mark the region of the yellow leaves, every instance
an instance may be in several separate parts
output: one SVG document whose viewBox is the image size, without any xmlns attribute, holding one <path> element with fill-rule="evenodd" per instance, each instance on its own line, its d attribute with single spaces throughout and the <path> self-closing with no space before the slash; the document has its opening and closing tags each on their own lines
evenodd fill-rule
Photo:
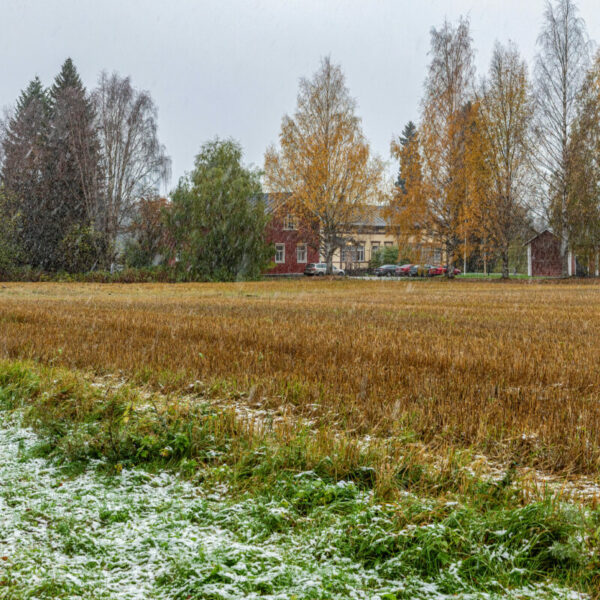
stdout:
<svg viewBox="0 0 600 600">
<path fill-rule="evenodd" d="M 404 186 L 397 186 L 389 204 L 386 216 L 392 230 L 397 237 L 399 246 L 407 245 L 419 241 L 428 221 L 427 214 L 427 201 L 424 186 L 418 134 L 416 134 L 403 145 L 399 140 L 392 140 L 391 152 L 400 162 L 400 175 Z"/>
<path fill-rule="evenodd" d="M 341 236 L 345 227 L 360 218 L 363 208 L 370 203 L 379 202 L 385 194 L 383 181 L 384 165 L 380 160 L 371 158 L 369 145 L 364 138 L 359 121 L 354 112 L 356 102 L 350 97 L 341 69 L 326 58 L 312 80 L 301 79 L 296 112 L 293 117 L 285 116 L 282 123 L 279 150 L 270 146 L 265 155 L 265 184 L 270 193 L 289 193 L 285 208 L 294 214 L 316 220 L 332 238 Z"/>
<path fill-rule="evenodd" d="M 527 134 L 532 112 L 529 86 L 526 75 L 526 67 L 514 46 L 504 47 L 497 44 L 493 55 L 488 79 L 484 84 L 478 101 L 474 106 L 473 118 L 467 142 L 467 163 L 469 183 L 469 192 L 466 207 L 469 233 L 478 237 L 480 246 L 486 251 L 498 247 L 505 253 L 523 219 L 524 210 L 522 205 L 528 164 Z"/>
</svg>

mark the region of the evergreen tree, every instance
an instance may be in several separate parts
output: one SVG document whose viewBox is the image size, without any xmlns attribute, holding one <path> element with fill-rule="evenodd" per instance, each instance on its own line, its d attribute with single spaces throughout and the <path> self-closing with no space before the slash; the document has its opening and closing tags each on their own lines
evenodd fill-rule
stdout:
<svg viewBox="0 0 600 600">
<path fill-rule="evenodd" d="M 5 277 L 10 274 L 17 265 L 19 260 L 19 250 L 16 238 L 16 215 L 11 211 L 7 196 L 0 183 L 0 277 Z"/>
<path fill-rule="evenodd" d="M 71 59 L 66 59 L 49 92 L 51 126 L 47 144 L 46 161 L 46 176 L 49 182 L 49 191 L 47 201 L 47 259 L 45 267 L 52 270 L 67 267 L 61 251 L 63 238 L 73 238 L 73 232 L 94 226 L 102 217 L 102 209 L 100 189 L 99 147 L 93 106 Z"/>
<path fill-rule="evenodd" d="M 71 58 L 67 58 L 63 64 L 59 73 L 55 78 L 54 82 L 50 90 L 50 97 L 55 104 L 60 98 L 64 91 L 70 89 L 76 90 L 85 94 L 85 88 L 74 64 Z"/>
<path fill-rule="evenodd" d="M 417 128 L 412 120 L 407 123 L 398 139 L 398 141 L 402 149 L 406 149 L 415 137 L 417 133 Z M 405 178 L 402 177 L 402 173 L 403 167 L 400 163 L 397 179 L 395 183 L 396 187 L 401 189 L 402 193 L 406 194 L 406 183 Z"/>
<path fill-rule="evenodd" d="M 268 219 L 264 209 L 258 172 L 245 168 L 242 164 L 242 149 L 236 141 L 216 139 L 203 145 L 195 161 L 195 168 L 191 176 L 182 179 L 173 194 L 169 222 L 170 233 L 175 244 L 179 263 L 187 278 L 209 280 L 238 280 L 258 277 L 268 265 L 273 255 L 273 250 L 265 241 L 265 229 Z"/>
<path fill-rule="evenodd" d="M 14 225 L 14 234 L 22 252 L 22 257 L 26 262 L 35 266 L 44 266 L 46 254 L 45 223 L 47 216 L 44 202 L 48 191 L 46 173 L 46 147 L 49 131 L 49 100 L 40 80 L 36 76 L 21 94 L 17 102 L 15 112 L 8 122 L 5 133 L 2 138 L 2 153 L 4 158 L 0 175 L 4 192 L 6 217 L 11 219 Z"/>
</svg>

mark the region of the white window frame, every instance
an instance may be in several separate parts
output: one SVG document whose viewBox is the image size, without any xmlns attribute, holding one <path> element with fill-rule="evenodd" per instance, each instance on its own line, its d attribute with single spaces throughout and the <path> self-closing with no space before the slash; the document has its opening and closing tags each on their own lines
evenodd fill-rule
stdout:
<svg viewBox="0 0 600 600">
<path fill-rule="evenodd" d="M 285 244 L 281 243 L 278 243 L 274 245 L 276 250 L 275 255 L 275 263 L 278 264 L 285 264 Z"/>
<path fill-rule="evenodd" d="M 297 245 L 296 250 L 297 254 L 296 255 L 297 263 L 302 264 L 306 264 L 307 262 L 307 244 L 303 243 Z M 303 256 L 300 255 L 302 254 Z"/>
<path fill-rule="evenodd" d="M 284 219 L 283 226 L 283 230 L 286 231 L 292 231 L 297 230 L 297 225 L 295 216 L 291 214 L 287 214 Z"/>
<path fill-rule="evenodd" d="M 348 263 L 365 262 L 365 247 L 364 243 L 359 245 L 347 246 L 342 249 L 342 263 Z"/>
</svg>

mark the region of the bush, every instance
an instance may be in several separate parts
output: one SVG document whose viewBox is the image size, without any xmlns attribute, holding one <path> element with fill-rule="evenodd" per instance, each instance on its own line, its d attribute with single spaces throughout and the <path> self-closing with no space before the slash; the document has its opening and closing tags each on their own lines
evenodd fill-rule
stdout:
<svg viewBox="0 0 600 600">
<path fill-rule="evenodd" d="M 100 264 L 107 253 L 107 246 L 106 241 L 103 235 L 92 227 L 86 226 L 76 225 L 69 231 L 61 241 L 59 245 L 59 250 L 63 257 L 63 265 L 65 270 L 69 273 L 79 273 L 93 270 Z"/>
<path fill-rule="evenodd" d="M 94 283 L 173 283 L 179 281 L 176 272 L 164 266 L 140 268 L 128 268 L 114 273 L 104 270 L 98 270 L 81 273 L 69 273 L 65 271 L 54 273 L 49 273 L 26 266 L 13 269 L 9 272 L 0 272 L 0 280 L 5 281 L 34 282 L 71 282 Z"/>
<path fill-rule="evenodd" d="M 380 266 L 384 264 L 395 264 L 398 262 L 399 254 L 399 248 L 396 246 L 387 246 L 378 249 L 373 255 L 370 262 L 370 267 L 375 268 Z"/>
</svg>

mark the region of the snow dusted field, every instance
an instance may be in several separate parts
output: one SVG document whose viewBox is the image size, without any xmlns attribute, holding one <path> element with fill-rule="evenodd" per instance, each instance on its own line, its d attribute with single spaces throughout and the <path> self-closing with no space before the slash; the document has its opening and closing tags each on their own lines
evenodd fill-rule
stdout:
<svg viewBox="0 0 600 600">
<path fill-rule="evenodd" d="M 333 542 L 343 536 L 343 515 L 330 515 L 326 527 L 296 526 L 293 534 L 276 525 L 292 518 L 284 503 L 250 498 L 234 502 L 226 498 L 226 490 L 208 492 L 167 473 L 152 475 L 140 470 L 123 470 L 120 476 L 106 477 L 91 465 L 84 472 L 74 475 L 43 458 L 34 457 L 40 440 L 30 431 L 22 429 L 14 422 L 4 422 L 0 411 L 0 598 L 68 598 L 141 600 L 151 598 L 241 599 L 246 598 L 289 599 L 356 598 L 388 600 L 403 598 L 580 598 L 584 596 L 550 587 L 528 587 L 515 592 L 445 594 L 440 590 L 459 576 L 451 566 L 435 585 L 411 578 L 400 581 L 386 578 L 384 569 L 368 569 L 341 555 Z M 352 498 L 367 510 L 371 503 L 369 494 L 352 490 Z M 354 487 L 341 481 L 335 488 Z"/>
</svg>

